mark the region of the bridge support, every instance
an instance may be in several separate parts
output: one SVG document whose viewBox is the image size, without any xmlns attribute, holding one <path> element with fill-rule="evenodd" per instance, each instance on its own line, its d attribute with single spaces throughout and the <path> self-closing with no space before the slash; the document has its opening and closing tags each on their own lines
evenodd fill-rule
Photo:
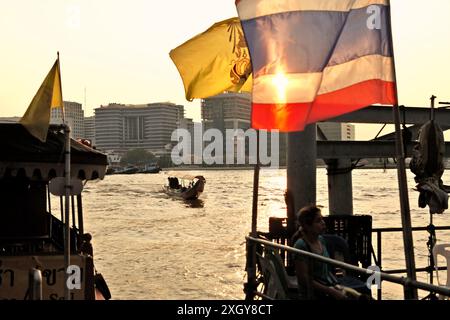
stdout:
<svg viewBox="0 0 450 320">
<path fill-rule="evenodd" d="M 350 159 L 330 159 L 326 161 L 327 166 L 328 180 L 329 215 L 352 215 L 353 213 L 352 177 L 352 164 Z"/>
<path fill-rule="evenodd" d="M 316 159 L 317 153 L 316 134 L 316 124 L 306 126 L 305 131 L 299 132 L 288 133 L 288 152 L 287 156 L 288 160 L 287 169 L 287 183 L 288 191 L 292 196 L 292 201 L 288 205 L 294 208 L 288 208 L 288 232 L 295 230 L 296 222 L 296 214 L 299 209 L 307 205 L 316 203 Z"/>
</svg>

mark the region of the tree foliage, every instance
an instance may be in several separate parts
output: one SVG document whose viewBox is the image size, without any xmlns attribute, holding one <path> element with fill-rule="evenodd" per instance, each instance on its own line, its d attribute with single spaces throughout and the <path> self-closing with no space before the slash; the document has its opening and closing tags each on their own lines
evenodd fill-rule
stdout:
<svg viewBox="0 0 450 320">
<path fill-rule="evenodd" d="M 155 162 L 156 162 L 156 158 L 154 154 L 144 149 L 132 149 L 127 152 L 121 159 L 121 164 L 124 165 L 142 165 L 149 164 Z"/>
</svg>

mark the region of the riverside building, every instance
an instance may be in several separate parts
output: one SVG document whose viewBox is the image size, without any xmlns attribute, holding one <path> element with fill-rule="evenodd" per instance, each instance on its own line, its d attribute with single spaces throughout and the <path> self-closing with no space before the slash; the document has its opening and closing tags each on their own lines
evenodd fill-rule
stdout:
<svg viewBox="0 0 450 320">
<path fill-rule="evenodd" d="M 164 153 L 171 142 L 171 135 L 173 131 L 177 129 L 184 117 L 184 106 L 171 103 L 153 103 L 137 105 L 129 105 L 114 103 L 95 109 L 95 140 L 97 148 L 104 151 L 111 151 L 123 153 L 131 149 L 144 149 L 156 154 L 160 154 Z"/>
</svg>

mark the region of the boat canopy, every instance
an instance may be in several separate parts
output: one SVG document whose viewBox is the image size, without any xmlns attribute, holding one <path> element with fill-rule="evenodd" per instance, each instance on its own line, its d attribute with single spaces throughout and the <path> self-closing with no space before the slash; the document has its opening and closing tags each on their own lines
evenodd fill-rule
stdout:
<svg viewBox="0 0 450 320">
<path fill-rule="evenodd" d="M 25 176 L 35 180 L 48 181 L 55 177 L 64 177 L 64 133 L 60 130 L 60 126 L 50 126 L 46 142 L 44 143 L 34 137 L 19 123 L 0 123 L 0 178 L 11 176 Z M 71 176 L 84 180 L 88 180 L 103 179 L 105 174 L 107 164 L 108 164 L 106 155 L 75 140 L 71 139 Z"/>
<path fill-rule="evenodd" d="M 169 175 L 171 177 L 175 177 L 179 179 L 180 180 L 187 180 L 191 181 L 195 179 L 201 179 L 205 180 L 206 179 L 202 176 L 198 175 L 199 176 L 187 175 L 177 175 L 176 173 L 170 172 Z"/>
</svg>

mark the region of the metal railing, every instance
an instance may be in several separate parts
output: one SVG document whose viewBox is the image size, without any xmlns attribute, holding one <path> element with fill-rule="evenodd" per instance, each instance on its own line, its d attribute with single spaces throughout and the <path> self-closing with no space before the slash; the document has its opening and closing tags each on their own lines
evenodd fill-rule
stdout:
<svg viewBox="0 0 450 320">
<path fill-rule="evenodd" d="M 376 233 L 377 239 L 376 238 L 377 248 L 377 255 L 374 254 L 375 264 L 381 268 L 382 268 L 382 237 L 383 233 L 401 232 L 402 228 L 395 227 L 391 228 L 373 228 L 371 233 Z M 383 272 L 392 274 L 399 273 L 405 273 L 407 269 L 394 269 L 392 270 L 383 270 Z M 413 227 L 412 230 L 413 232 L 420 231 L 425 231 L 429 232 L 429 226 L 427 227 Z M 443 230 L 450 230 L 450 226 L 433 226 L 434 231 Z M 430 267 L 424 267 L 422 268 L 416 268 L 416 272 L 430 272 Z M 445 266 L 438 269 L 441 270 L 446 270 Z"/>
<path fill-rule="evenodd" d="M 313 260 L 319 261 L 347 270 L 368 276 L 375 275 L 375 277 L 383 281 L 386 281 L 402 285 L 404 289 L 411 287 L 439 294 L 446 296 L 450 296 L 450 288 L 446 287 L 438 286 L 410 279 L 406 277 L 394 276 L 394 275 L 383 272 L 362 268 L 336 260 L 324 257 L 320 255 L 279 244 L 274 243 L 270 241 L 259 239 L 253 237 L 247 236 L 246 240 L 251 243 L 258 244 L 282 250 L 303 256 Z M 249 245 L 248 248 L 256 248 L 255 246 Z"/>
<path fill-rule="evenodd" d="M 382 263 L 382 237 L 383 233 L 390 233 L 401 232 L 403 228 L 395 227 L 386 228 L 373 228 L 371 233 L 376 233 L 377 253 L 373 250 L 373 243 L 372 246 L 372 254 L 374 259 L 375 264 L 379 267 L 382 272 L 389 274 L 403 274 L 407 271 L 405 268 L 401 269 L 384 269 Z M 416 272 L 425 272 L 429 274 L 431 285 L 433 282 L 433 272 L 439 271 L 448 269 L 445 267 L 435 267 L 436 262 L 434 261 L 429 261 L 429 265 L 425 267 L 416 267 Z M 450 226 L 438 226 L 430 225 L 426 227 L 413 227 L 412 230 L 414 232 L 427 232 L 432 233 L 432 237 L 436 237 L 435 231 L 439 231 L 450 230 Z M 381 300 L 382 294 L 381 290 L 378 290 L 378 299 Z M 429 256 L 433 253 L 429 252 Z"/>
</svg>

